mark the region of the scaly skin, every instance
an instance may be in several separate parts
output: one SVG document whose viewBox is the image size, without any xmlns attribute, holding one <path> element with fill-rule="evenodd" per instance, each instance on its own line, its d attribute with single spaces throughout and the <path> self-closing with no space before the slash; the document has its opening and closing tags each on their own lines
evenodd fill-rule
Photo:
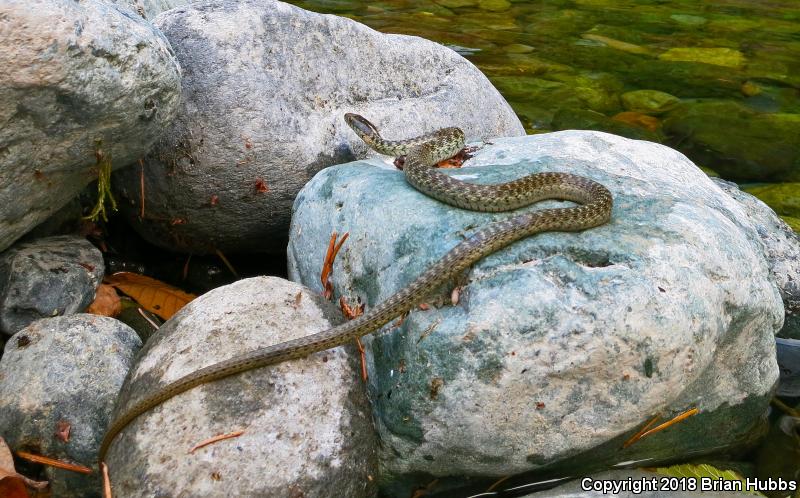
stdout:
<svg viewBox="0 0 800 498">
<path fill-rule="evenodd" d="M 409 140 L 389 141 L 382 138 L 375 127 L 363 117 L 347 113 L 344 119 L 362 140 L 379 152 L 389 155 L 406 155 L 404 170 L 407 181 L 418 190 L 429 196 L 455 207 L 484 212 L 508 211 L 545 199 L 559 199 L 577 202 L 579 206 L 535 211 L 521 214 L 488 225 L 457 245 L 409 285 L 356 319 L 318 333 L 258 349 L 200 369 L 162 387 L 139 401 L 113 421 L 100 446 L 99 459 L 103 461 L 112 441 L 126 426 L 140 415 L 181 393 L 199 385 L 221 379 L 238 373 L 305 356 L 341 345 L 374 331 L 422 302 L 432 291 L 482 258 L 522 238 L 544 231 L 578 231 L 604 224 L 610 219 L 613 201 L 610 192 L 603 186 L 587 178 L 565 173 L 536 173 L 504 184 L 478 185 L 459 181 L 432 168 L 440 161 L 451 157 L 464 146 L 464 134 L 459 128 L 447 128 Z"/>
</svg>

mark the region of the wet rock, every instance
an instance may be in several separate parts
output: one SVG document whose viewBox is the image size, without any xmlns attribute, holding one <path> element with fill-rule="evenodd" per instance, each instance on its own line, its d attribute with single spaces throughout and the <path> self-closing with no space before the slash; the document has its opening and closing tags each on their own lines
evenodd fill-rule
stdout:
<svg viewBox="0 0 800 498">
<path fill-rule="evenodd" d="M 678 47 L 670 49 L 659 55 L 659 59 L 666 61 L 672 61 L 695 62 L 738 69 L 742 67 L 746 61 L 744 56 L 740 51 L 729 48 L 712 48 L 690 47 Z"/>
<path fill-rule="evenodd" d="M 507 0 L 480 0 L 477 7 L 483 10 L 495 12 L 499 12 L 507 10 L 511 7 L 511 3 Z"/>
<path fill-rule="evenodd" d="M 71 235 L 42 238 L 28 243 L 17 244 L 0 255 L 0 330 L 6 334 L 13 334 L 38 319 L 81 312 L 93 301 L 96 289 L 104 275 L 104 264 L 101 252 L 83 237 Z"/>
<path fill-rule="evenodd" d="M 654 462 L 741 445 L 750 440 L 750 427 L 762 418 L 778 376 L 774 336 L 784 323 L 783 305 L 758 233 L 746 211 L 686 158 L 668 147 L 594 132 L 567 132 L 494 140 L 461 169 L 447 173 L 472 182 L 496 183 L 540 171 L 565 171 L 594 178 L 612 190 L 616 204 L 610 224 L 578 233 L 548 233 L 529 237 L 491 255 L 426 300 L 428 307 L 413 310 L 398 327 L 394 323 L 366 339 L 370 391 L 381 444 L 384 487 L 404 489 L 443 476 L 499 476 L 562 466 L 573 474 L 591 466 L 648 458 Z M 509 214 L 486 214 L 454 209 L 417 192 L 386 162 L 372 160 L 326 168 L 305 187 L 296 200 L 288 252 L 290 278 L 319 287 L 319 268 L 331 231 L 350 231 L 333 274 L 334 288 L 373 307 L 404 287 L 454 245 L 490 221 L 507 218 Z M 622 444 L 658 412 L 668 418 L 695 406 L 700 412 L 669 431 L 658 432 L 622 450 Z M 709 433 L 707 428 L 724 423 L 727 430 Z M 529 209 L 563 206 L 553 201 Z M 457 304 L 452 301 L 453 287 L 459 288 Z"/>
<path fill-rule="evenodd" d="M 785 314 L 784 325 L 778 335 L 782 337 L 791 337 L 800 338 L 800 239 L 795 231 L 779 218 L 769 206 L 749 193 L 741 190 L 733 183 L 718 179 L 712 179 L 720 188 L 742 205 L 751 223 L 756 230 L 769 266 L 771 275 L 779 290 L 784 304 Z"/>
<path fill-rule="evenodd" d="M 589 110 L 575 109 L 561 109 L 554 114 L 551 125 L 553 130 L 572 130 L 570 129 L 605 131 L 633 139 L 660 142 L 664 138 L 656 131 L 651 131 L 646 127 L 630 123 L 626 120 L 609 118 L 603 114 Z"/>
<path fill-rule="evenodd" d="M 734 102 L 726 101 L 702 101 L 682 104 L 667 114 L 663 128 L 677 148 L 701 163 L 711 164 L 723 177 L 738 181 L 785 181 L 800 180 L 800 114 L 776 113 L 760 113 Z"/>
<path fill-rule="evenodd" d="M 184 392 L 135 420 L 115 441 L 107 457 L 116 496 L 253 496 L 362 497 L 374 495 L 376 469 L 374 433 L 360 374 L 359 355 L 353 344 L 269 367 L 253 370 Z M 235 355 L 278 342 L 319 332 L 342 320 L 337 308 L 317 294 L 299 285 L 274 277 L 249 278 L 214 290 L 194 300 L 161 327 L 158 334 L 148 341 L 121 394 L 118 411 L 142 396 L 179 377 Z M 243 429 L 245 434 L 186 454 L 195 444 L 210 437 Z"/>
<path fill-rule="evenodd" d="M 227 0 L 190 5 L 161 14 L 155 22 L 171 42 L 184 71 L 182 108 L 176 122 L 145 162 L 146 217 L 139 221 L 139 168 L 114 174 L 129 220 L 146 239 L 162 247 L 195 253 L 232 252 L 284 252 L 292 202 L 299 189 L 320 169 L 366 154 L 366 147 L 343 122 L 344 112 L 359 112 L 375 123 L 387 137 L 405 138 L 446 126 L 461 126 L 472 140 L 524 133 L 513 111 L 480 71 L 449 48 L 415 37 L 381 34 L 349 19 L 313 13 L 280 2 L 255 0 Z"/>
<path fill-rule="evenodd" d="M 42 319 L 20 331 L 8 340 L 0 364 L 0 432 L 14 451 L 22 450 L 91 467 L 94 472 L 90 476 L 46 466 L 44 471 L 51 484 L 52 495 L 60 497 L 100 497 L 102 487 L 96 462 L 98 447 L 107 426 L 116 397 L 141 342 L 129 327 L 112 318 L 83 314 Z"/>
<path fill-rule="evenodd" d="M 167 42 L 153 26 L 140 17 L 100 0 L 8 0 L 3 3 L 3 36 L 0 42 L 0 89 L 0 171 L 5 172 L 0 177 L 0 251 L 59 209 L 97 176 L 96 151 L 100 148 L 116 168 L 130 163 L 145 153 L 175 113 L 180 95 L 180 70 Z"/>
<path fill-rule="evenodd" d="M 670 94 L 654 90 L 637 90 L 624 93 L 620 96 L 624 106 L 627 110 L 646 114 L 659 115 L 672 109 L 680 103 L 680 99 Z"/>
</svg>

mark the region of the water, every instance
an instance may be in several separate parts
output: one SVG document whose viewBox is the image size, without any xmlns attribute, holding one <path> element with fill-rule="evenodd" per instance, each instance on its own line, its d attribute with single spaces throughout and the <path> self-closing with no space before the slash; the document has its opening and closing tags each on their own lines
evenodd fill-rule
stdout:
<svg viewBox="0 0 800 498">
<path fill-rule="evenodd" d="M 375 2 L 356 0 L 309 0 L 291 2 L 309 10 L 347 16 L 383 32 L 418 35 L 452 47 L 480 68 L 510 103 L 530 134 L 571 128 L 599 130 L 667 144 L 682 151 L 709 173 L 750 186 L 753 193 L 772 206 L 796 230 L 800 229 L 800 0 L 551 0 L 529 1 L 493 0 L 394 0 Z"/>
</svg>

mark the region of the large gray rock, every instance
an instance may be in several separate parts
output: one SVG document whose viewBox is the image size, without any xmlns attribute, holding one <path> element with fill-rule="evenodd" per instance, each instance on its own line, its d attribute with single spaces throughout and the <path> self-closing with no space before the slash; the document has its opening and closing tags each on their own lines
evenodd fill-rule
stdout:
<svg viewBox="0 0 800 498">
<path fill-rule="evenodd" d="M 94 471 L 91 476 L 44 466 L 47 479 L 51 484 L 52 497 L 100 497 L 102 488 L 97 465 L 97 452 L 119 390 L 141 342 L 133 330 L 124 324 L 112 318 L 83 314 L 39 320 L 8 339 L 0 364 L 0 432 L 13 450 L 23 450 L 91 467 Z M 57 436 L 56 432 L 65 433 L 68 427 L 68 440 Z"/>
<path fill-rule="evenodd" d="M 147 240 L 166 248 L 194 252 L 284 252 L 292 202 L 300 188 L 323 167 L 352 160 L 367 148 L 344 124 L 344 112 L 359 112 L 375 122 L 388 137 L 408 137 L 445 126 L 461 126 L 472 139 L 523 134 L 523 128 L 513 111 L 477 68 L 450 49 L 417 37 L 382 34 L 349 19 L 312 13 L 284 3 L 265 0 L 221 0 L 194 4 L 162 14 L 154 21 L 171 42 L 184 71 L 182 107 L 178 119 L 145 161 L 145 218 L 139 219 L 140 183 L 138 166 L 115 175 L 116 185 L 125 200 L 125 212 L 134 226 Z"/>
<path fill-rule="evenodd" d="M 376 458 L 374 434 L 355 348 L 350 346 L 321 352 L 310 357 L 244 373 L 187 391 L 138 418 L 116 439 L 107 458 L 116 497 L 181 496 L 365 497 L 375 493 Z M 298 284 L 275 278 L 262 277 L 243 280 L 214 290 L 194 300 L 160 328 L 159 333 L 147 343 L 122 392 L 117 410 L 123 409 L 134 400 L 183 375 L 242 352 L 324 330 L 342 319 L 333 305 Z M 209 437 L 238 430 L 246 431 L 240 437 L 214 444 L 187 456 L 188 449 Z"/>
<path fill-rule="evenodd" d="M 101 0 L 5 0 L 0 7 L 0 68 L 0 186 L 0 251 L 65 204 L 97 176 L 95 152 L 98 147 L 111 159 L 114 167 L 126 165 L 144 154 L 174 114 L 180 97 L 180 70 L 167 42 L 151 24 L 126 9 L 121 10 Z"/>
<path fill-rule="evenodd" d="M 800 338 L 800 236 L 790 227 L 768 206 L 756 197 L 739 189 L 736 184 L 717 178 L 711 179 L 724 191 L 742 205 L 749 220 L 759 235 L 773 279 L 777 285 L 784 303 L 785 315 L 784 325 L 779 334 L 782 337 Z"/>
<path fill-rule="evenodd" d="M 41 318 L 78 313 L 85 310 L 94 300 L 96 289 L 104 276 L 104 262 L 101 252 L 84 238 L 76 235 L 65 235 L 44 238 L 25 243 L 17 244 L 0 255 L 0 333 L 14 334 L 34 321 Z"/>
<path fill-rule="evenodd" d="M 431 476 L 464 475 L 499 476 L 565 466 L 571 474 L 589 466 L 650 458 L 653 462 L 740 444 L 766 409 L 777 375 L 774 335 L 783 325 L 784 309 L 757 232 L 744 209 L 682 155 L 667 147 L 596 132 L 575 131 L 494 140 L 461 170 L 448 173 L 473 182 L 498 183 L 541 171 L 567 171 L 596 179 L 611 190 L 616 201 L 610 224 L 578 233 L 546 233 L 527 238 L 478 262 L 461 280 L 460 301 L 451 305 L 450 284 L 428 300 L 428 310 L 414 310 L 397 330 L 390 326 L 369 342 L 370 389 L 380 438 L 384 485 L 395 494 Z M 331 232 L 351 232 L 332 273 L 334 288 L 356 294 L 372 307 L 403 287 L 469 233 L 508 214 L 482 214 L 451 208 L 409 188 L 401 173 L 373 159 L 324 169 L 300 192 L 295 204 L 288 255 L 289 278 L 318 288 L 319 269 Z M 701 413 L 622 450 L 622 443 L 656 414 L 668 418 L 695 406 Z M 706 431 L 716 424 L 724 424 L 725 431 Z M 528 209 L 563 205 L 552 201 Z"/>
<path fill-rule="evenodd" d="M 127 8 L 135 12 L 146 19 L 151 20 L 159 14 L 164 11 L 187 5 L 193 0 L 107 0 L 112 3 L 118 6 Z"/>
</svg>

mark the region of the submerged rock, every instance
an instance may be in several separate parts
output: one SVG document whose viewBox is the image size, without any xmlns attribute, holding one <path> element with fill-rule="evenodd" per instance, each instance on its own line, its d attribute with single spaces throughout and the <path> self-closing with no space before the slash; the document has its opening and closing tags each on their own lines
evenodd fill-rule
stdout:
<svg viewBox="0 0 800 498">
<path fill-rule="evenodd" d="M 680 99 L 670 94 L 654 90 L 637 90 L 624 93 L 620 97 L 624 106 L 627 110 L 647 114 L 661 114 L 674 108 L 680 103 Z"/>
<path fill-rule="evenodd" d="M 376 468 L 374 431 L 360 374 L 359 355 L 352 344 L 203 385 L 176 396 L 134 421 L 115 441 L 107 457 L 116 497 L 178 496 L 251 496 L 364 497 L 374 495 Z M 168 382 L 239 353 L 324 330 L 341 320 L 341 313 L 319 295 L 299 285 L 276 278 L 261 277 L 243 280 L 214 290 L 192 301 L 161 327 L 145 346 L 123 389 L 117 411 Z M 194 445 L 210 437 L 243 429 L 243 435 L 188 453 Z"/>
<path fill-rule="evenodd" d="M 0 255 L 0 332 L 7 334 L 13 334 L 40 318 L 74 314 L 84 311 L 94 299 L 96 289 L 104 276 L 104 264 L 101 252 L 83 237 L 70 235 L 43 238 L 14 246 Z"/>
<path fill-rule="evenodd" d="M 700 162 L 714 165 L 714 169 L 726 178 L 738 181 L 790 181 L 800 179 L 800 114 L 778 113 L 760 113 L 734 102 L 713 100 L 682 104 L 666 115 L 664 128 L 678 148 Z"/>
<path fill-rule="evenodd" d="M 567 171 L 596 179 L 611 190 L 616 202 L 610 224 L 578 233 L 546 233 L 527 238 L 483 259 L 462 277 L 428 299 L 426 308 L 412 311 L 399 328 L 393 323 L 367 340 L 370 391 L 381 444 L 384 486 L 397 494 L 431 478 L 447 476 L 500 476 L 561 466 L 573 474 L 583 468 L 640 459 L 654 462 L 742 445 L 765 410 L 778 376 L 774 336 L 783 323 L 784 309 L 758 233 L 744 209 L 681 154 L 666 147 L 601 133 L 575 131 L 494 140 L 462 168 L 448 173 L 471 182 L 497 183 L 541 171 Z M 376 159 L 332 167 L 320 173 L 302 190 L 295 203 L 289 250 L 290 278 L 318 287 L 319 269 L 331 231 L 351 233 L 332 272 L 334 288 L 374 306 L 405 286 L 464 237 L 495 219 L 506 219 L 510 214 L 482 214 L 451 208 L 412 189 L 401 174 Z M 657 413 L 666 419 L 694 407 L 701 413 L 623 449 L 623 443 Z M 724 421 L 725 431 L 709 433 L 707 428 Z M 529 209 L 564 205 L 551 201 Z M 457 304 L 452 301 L 453 286 L 459 288 Z"/>
<path fill-rule="evenodd" d="M 359 112 L 375 123 L 387 137 L 405 138 L 447 126 L 461 126 L 472 139 L 522 134 L 524 129 L 512 110 L 480 71 L 454 51 L 433 42 L 416 37 L 382 34 L 347 18 L 312 13 L 281 2 L 256 0 L 222 0 L 195 4 L 161 14 L 155 22 L 171 42 L 184 71 L 182 108 L 176 122 L 145 161 L 146 214 L 139 220 L 140 174 L 138 166 L 115 175 L 116 187 L 128 201 L 123 208 L 135 229 L 151 242 L 170 249 L 196 253 L 231 252 L 284 252 L 292 202 L 299 189 L 317 172 L 326 166 L 352 160 L 367 149 L 342 121 L 345 112 Z"/>
<path fill-rule="evenodd" d="M 167 41 L 152 25 L 130 11 L 99 0 L 5 0 L 3 4 L 0 48 L 0 152 L 0 251 L 64 205 L 97 176 L 96 150 L 101 150 L 115 168 L 126 165 L 145 154 L 175 113 L 180 95 L 180 70 Z"/>
<path fill-rule="evenodd" d="M 46 466 L 44 471 L 51 486 L 52 497 L 100 497 L 102 487 L 97 460 L 97 452 L 119 390 L 141 342 L 132 329 L 113 318 L 82 314 L 63 317 L 42 319 L 23 329 L 8 340 L 0 364 L 0 432 L 13 451 L 22 450 L 91 467 L 94 474 L 87 475 Z"/>
</svg>

